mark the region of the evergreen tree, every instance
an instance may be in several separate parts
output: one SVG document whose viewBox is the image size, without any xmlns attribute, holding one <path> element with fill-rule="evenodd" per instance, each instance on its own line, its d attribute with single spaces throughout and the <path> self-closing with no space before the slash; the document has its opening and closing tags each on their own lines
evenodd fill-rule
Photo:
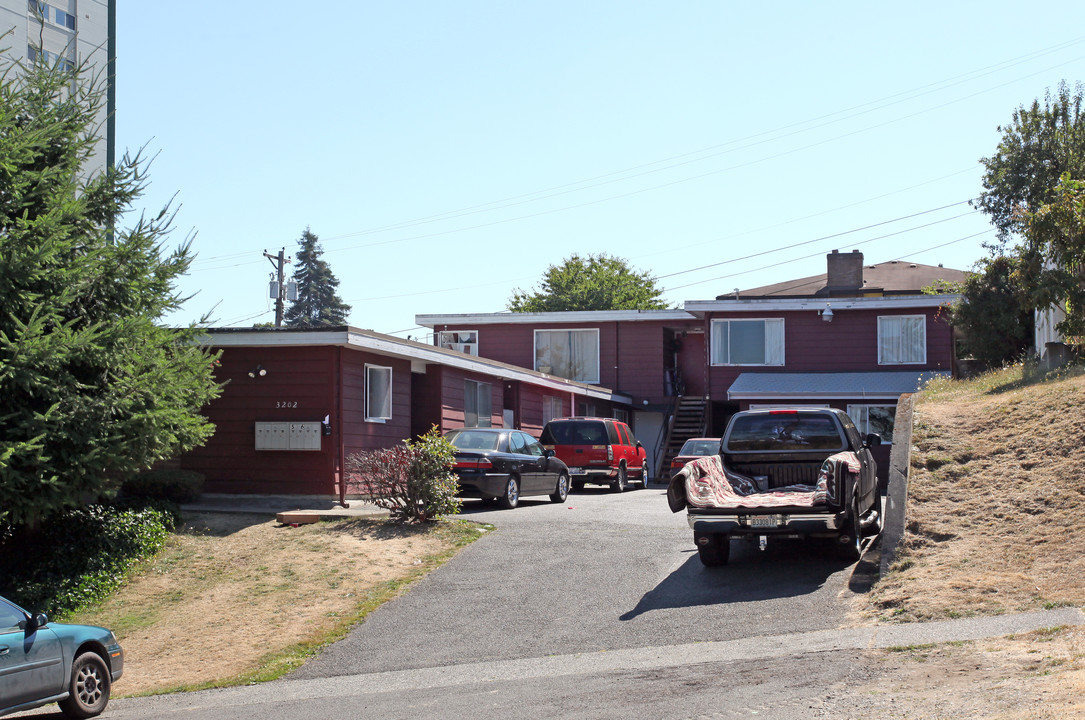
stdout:
<svg viewBox="0 0 1085 720">
<path fill-rule="evenodd" d="M 351 307 L 343 302 L 336 292 L 339 282 L 332 272 L 328 263 L 320 258 L 323 252 L 317 237 L 307 227 L 299 240 L 300 249 L 296 254 L 296 268 L 293 275 L 297 285 L 297 297 L 285 314 L 285 325 L 293 327 L 345 326 Z"/>
<path fill-rule="evenodd" d="M 144 161 L 126 154 L 116 167 L 95 173 L 89 169 L 102 90 L 81 75 L 39 62 L 23 71 L 8 66 L 0 78 L 0 284 L 0 524 L 29 524 L 106 490 L 118 479 L 203 443 L 214 428 L 198 411 L 220 392 L 212 376 L 217 356 L 198 344 L 200 326 L 172 330 L 156 323 L 184 302 L 175 289 L 175 280 L 186 272 L 191 260 L 188 241 L 169 253 L 162 250 L 173 218 L 168 208 L 151 218 L 141 216 L 130 230 L 115 230 L 115 225 L 145 188 Z"/>
</svg>

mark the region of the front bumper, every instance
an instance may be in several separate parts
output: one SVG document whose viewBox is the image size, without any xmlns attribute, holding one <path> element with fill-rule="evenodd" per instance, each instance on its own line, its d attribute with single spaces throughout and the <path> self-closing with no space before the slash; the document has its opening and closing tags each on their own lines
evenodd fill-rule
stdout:
<svg viewBox="0 0 1085 720">
<path fill-rule="evenodd" d="M 761 535 L 803 535 L 838 534 L 845 526 L 846 513 L 842 511 L 825 513 L 795 512 L 777 509 L 777 512 L 710 514 L 698 511 L 690 511 L 687 517 L 688 525 L 698 534 Z"/>
</svg>

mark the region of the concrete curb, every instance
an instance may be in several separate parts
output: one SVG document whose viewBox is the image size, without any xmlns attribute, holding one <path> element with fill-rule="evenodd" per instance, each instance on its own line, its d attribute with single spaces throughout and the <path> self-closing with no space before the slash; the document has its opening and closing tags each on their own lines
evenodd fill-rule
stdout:
<svg viewBox="0 0 1085 720">
<path fill-rule="evenodd" d="M 894 423 L 893 446 L 891 452 L 887 494 L 885 504 L 885 515 L 881 535 L 881 554 L 880 575 L 884 577 L 895 560 L 899 545 L 903 538 L 906 522 L 906 510 L 912 437 L 912 429 L 914 406 L 914 394 L 906 394 L 899 397 Z"/>
</svg>

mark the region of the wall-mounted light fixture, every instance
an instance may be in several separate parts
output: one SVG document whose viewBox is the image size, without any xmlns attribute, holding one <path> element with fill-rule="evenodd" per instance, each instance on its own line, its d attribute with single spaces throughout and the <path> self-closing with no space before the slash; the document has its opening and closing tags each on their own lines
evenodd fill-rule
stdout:
<svg viewBox="0 0 1085 720">
<path fill-rule="evenodd" d="M 833 316 L 833 312 L 829 303 L 828 302 L 823 310 L 819 310 L 819 314 L 824 322 L 832 322 Z"/>
<path fill-rule="evenodd" d="M 252 370 L 247 373 L 249 377 L 254 379 L 258 377 L 263 377 L 267 375 L 267 370 L 263 366 L 258 364 L 255 369 Z"/>
</svg>

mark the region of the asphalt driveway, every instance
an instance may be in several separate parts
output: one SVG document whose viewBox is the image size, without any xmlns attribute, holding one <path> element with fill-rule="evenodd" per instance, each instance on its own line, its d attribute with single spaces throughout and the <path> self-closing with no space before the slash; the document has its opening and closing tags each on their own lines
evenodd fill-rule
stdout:
<svg viewBox="0 0 1085 720">
<path fill-rule="evenodd" d="M 497 529 L 417 584 L 406 595 L 380 608 L 352 633 L 289 677 L 303 679 L 635 648 L 780 635 L 839 627 L 845 611 L 838 595 L 846 589 L 852 567 L 833 557 L 827 545 L 780 540 L 763 552 L 747 543 L 733 543 L 730 566 L 705 569 L 698 559 L 684 513 L 671 514 L 661 489 L 637 490 L 619 494 L 590 487 L 559 504 L 529 498 L 513 511 L 493 510 L 476 501 L 465 501 L 463 517 L 495 524 Z"/>
</svg>

